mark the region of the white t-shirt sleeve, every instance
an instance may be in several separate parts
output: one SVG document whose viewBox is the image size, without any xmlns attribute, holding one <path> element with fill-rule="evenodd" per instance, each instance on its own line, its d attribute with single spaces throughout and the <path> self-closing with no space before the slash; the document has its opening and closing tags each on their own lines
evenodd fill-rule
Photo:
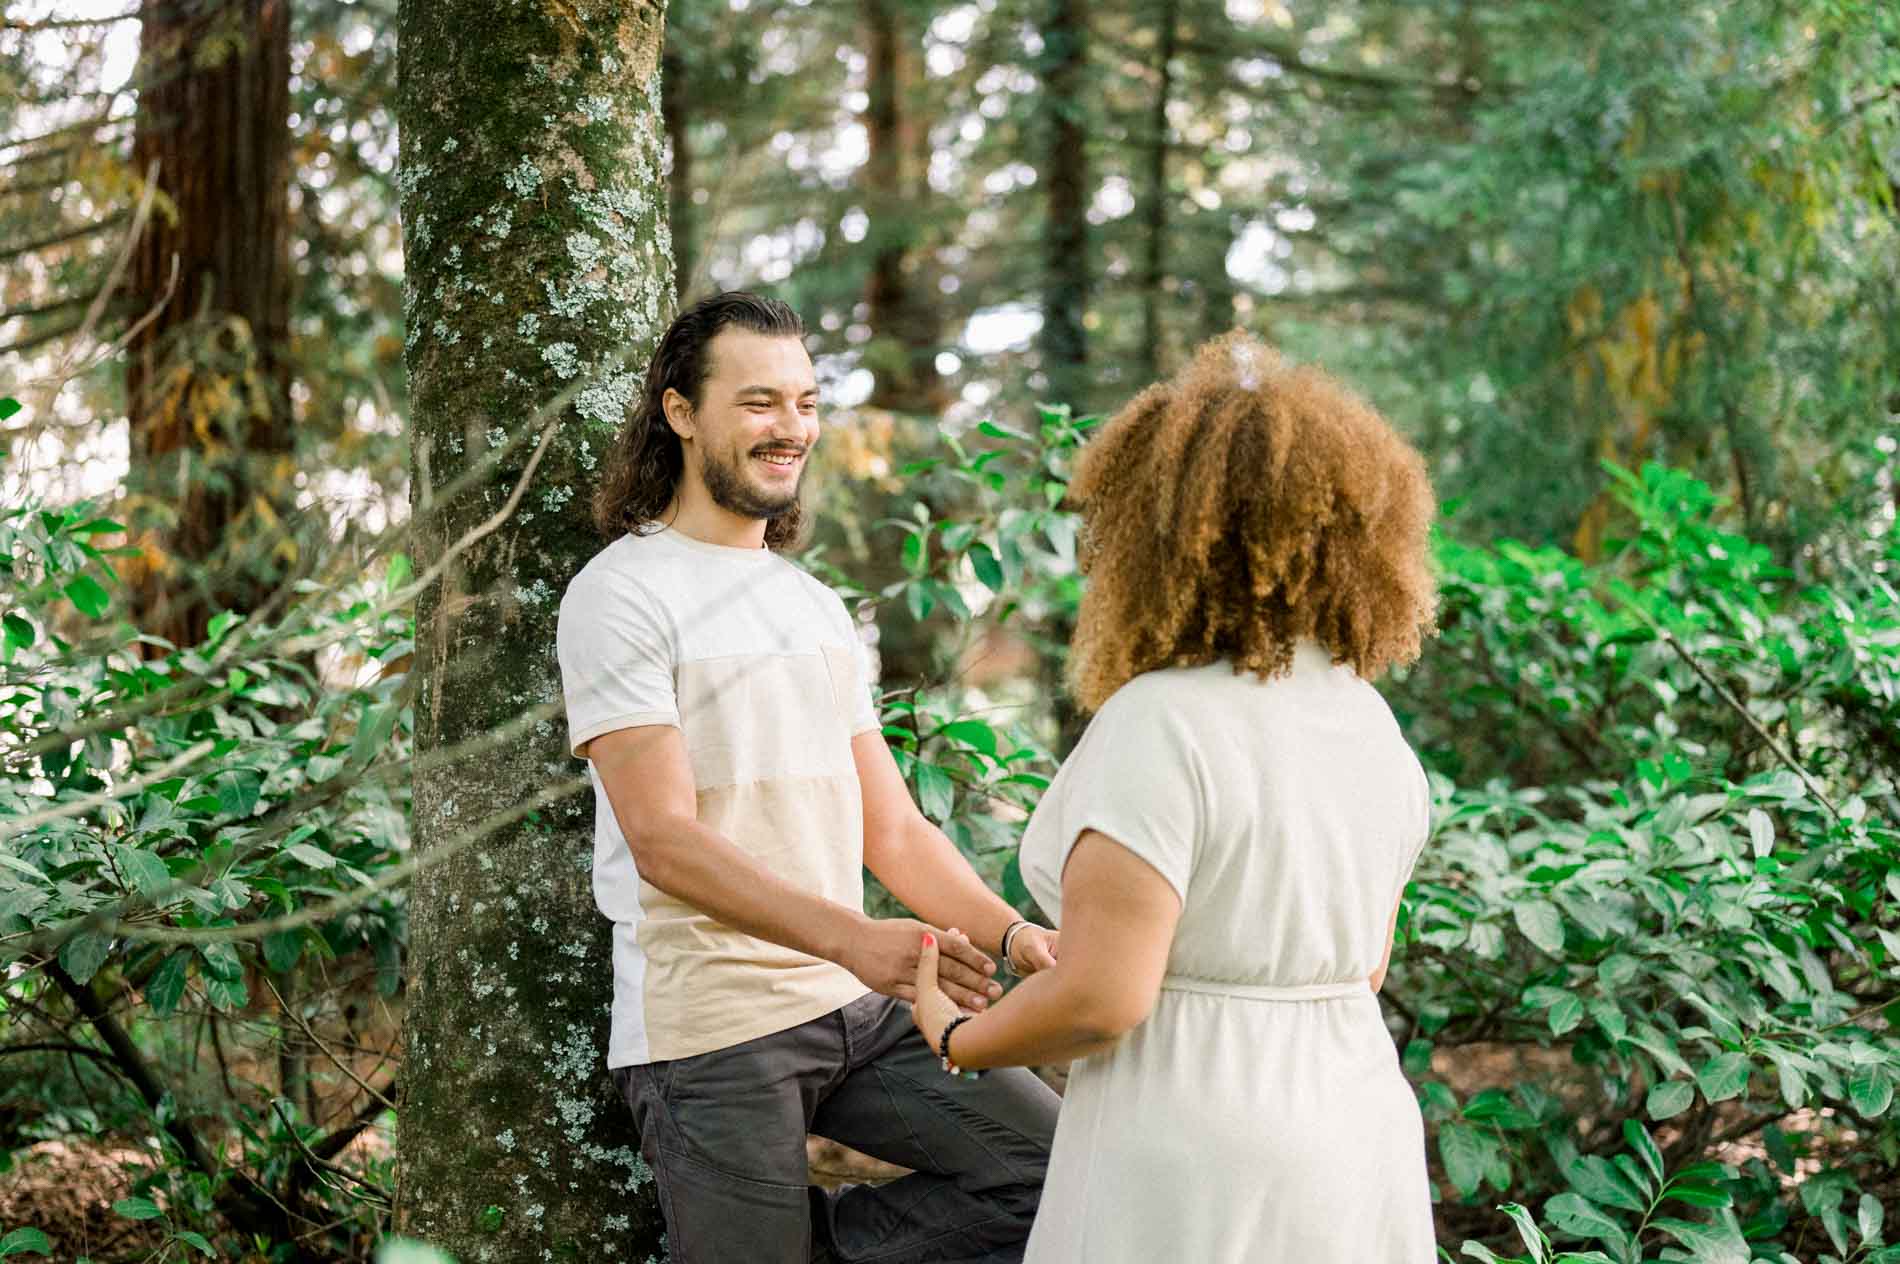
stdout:
<svg viewBox="0 0 1900 1264">
<path fill-rule="evenodd" d="M 557 650 L 568 722 L 570 751 L 579 758 L 583 746 L 594 738 L 623 728 L 680 724 L 674 672 L 675 650 L 666 614 L 644 589 L 623 577 L 608 585 L 584 576 L 572 583 L 563 598 L 557 625 Z"/>
<path fill-rule="evenodd" d="M 1199 841 L 1206 826 L 1207 813 L 1203 771 L 1182 719 L 1159 705 L 1154 691 L 1139 687 L 1132 695 L 1126 689 L 1110 699 L 1096 717 L 1085 740 L 1074 754 L 1061 796 L 1059 852 L 1054 871 L 1058 878 L 1081 833 L 1091 829 L 1112 839 L 1153 867 L 1185 902 Z"/>
</svg>

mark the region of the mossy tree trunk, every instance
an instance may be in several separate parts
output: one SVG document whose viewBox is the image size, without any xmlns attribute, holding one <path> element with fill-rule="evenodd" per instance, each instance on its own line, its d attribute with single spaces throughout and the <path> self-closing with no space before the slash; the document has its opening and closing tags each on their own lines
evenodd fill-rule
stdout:
<svg viewBox="0 0 1900 1264">
<path fill-rule="evenodd" d="M 597 546 L 586 515 L 593 473 L 637 396 L 639 372 L 673 305 L 659 69 L 665 6 L 599 0 L 403 0 L 399 7 L 401 164 L 399 182 L 406 257 L 406 363 L 412 391 L 412 496 L 417 570 L 451 560 L 417 604 L 417 756 L 468 744 L 561 695 L 554 636 L 560 593 Z M 644 1260 L 660 1251 L 660 1223 L 629 1121 L 603 1070 L 612 970 L 607 926 L 590 897 L 592 799 L 579 792 L 459 850 L 419 875 L 412 894 L 396 1228 L 452 1251 L 463 1261 Z M 415 775 L 414 838 L 419 851 L 455 846 L 481 824 L 582 771 L 567 754 L 558 709 L 529 735 Z M 578 388 L 513 514 L 495 531 L 472 539 L 522 481 L 544 423 L 535 410 L 568 387 Z"/>
</svg>

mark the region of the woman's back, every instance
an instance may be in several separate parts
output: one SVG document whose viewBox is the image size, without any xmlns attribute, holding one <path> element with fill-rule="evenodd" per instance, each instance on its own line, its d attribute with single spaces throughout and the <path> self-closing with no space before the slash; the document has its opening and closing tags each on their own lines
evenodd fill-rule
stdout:
<svg viewBox="0 0 1900 1264">
<path fill-rule="evenodd" d="M 1419 1115 L 1367 980 L 1383 958 L 1389 916 L 1428 831 L 1425 777 L 1378 693 L 1314 645 L 1299 645 L 1290 672 L 1266 681 L 1223 664 L 1144 673 L 1111 696 L 1054 782 L 1025 834 L 1021 865 L 1032 894 L 1059 920 L 1061 868 L 1078 835 L 1092 828 L 1148 860 L 1184 898 L 1165 980 L 1151 1017 L 1108 1053 L 1074 1064 L 1030 1261 L 1143 1261 L 1165 1247 L 1173 1258 L 1218 1261 L 1431 1260 L 1432 1244 Z"/>
</svg>

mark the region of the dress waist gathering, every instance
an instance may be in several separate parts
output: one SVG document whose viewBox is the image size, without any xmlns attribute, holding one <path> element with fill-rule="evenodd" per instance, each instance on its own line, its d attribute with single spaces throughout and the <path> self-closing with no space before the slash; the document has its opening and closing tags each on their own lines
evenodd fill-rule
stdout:
<svg viewBox="0 0 1900 1264">
<path fill-rule="evenodd" d="M 1184 975 L 1168 974 L 1161 981 L 1161 990 L 1204 994 L 1249 1001 L 1273 1003 L 1292 1003 L 1348 999 L 1371 995 L 1370 981 L 1364 978 L 1285 986 L 1250 984 L 1234 981 L 1213 980 Z"/>
</svg>

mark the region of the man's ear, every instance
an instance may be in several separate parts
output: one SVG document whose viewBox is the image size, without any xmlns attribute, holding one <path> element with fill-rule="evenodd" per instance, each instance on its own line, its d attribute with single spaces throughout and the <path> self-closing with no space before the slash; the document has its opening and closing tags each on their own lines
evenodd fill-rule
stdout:
<svg viewBox="0 0 1900 1264">
<path fill-rule="evenodd" d="M 683 439 L 694 438 L 694 421 L 692 403 L 677 390 L 669 388 L 664 393 L 662 399 L 662 408 L 669 425 L 676 435 Z"/>
</svg>

